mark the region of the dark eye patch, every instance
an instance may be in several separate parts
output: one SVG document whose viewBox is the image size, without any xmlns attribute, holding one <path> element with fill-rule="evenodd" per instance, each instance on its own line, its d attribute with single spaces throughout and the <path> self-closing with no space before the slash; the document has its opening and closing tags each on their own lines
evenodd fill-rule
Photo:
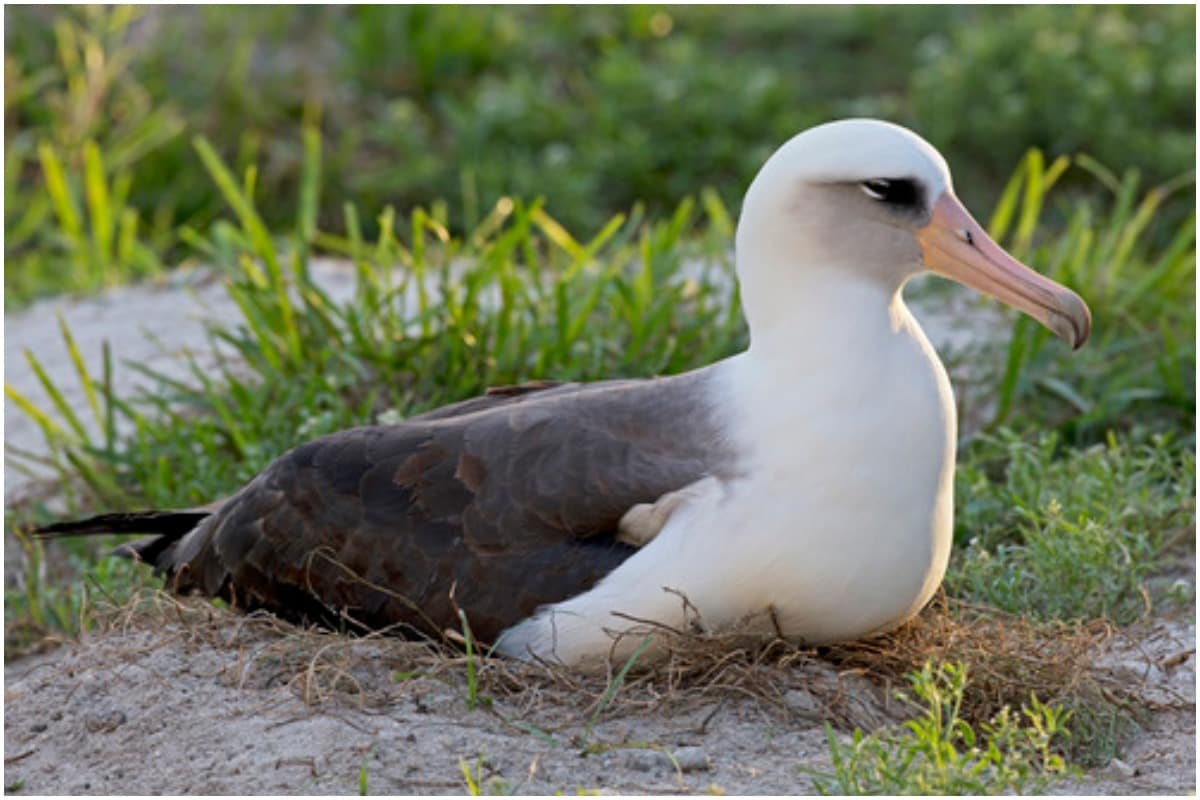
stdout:
<svg viewBox="0 0 1200 800">
<path fill-rule="evenodd" d="M 861 186 L 864 192 L 873 199 L 898 207 L 911 208 L 919 208 L 922 204 L 922 192 L 916 181 L 909 179 L 870 179 L 862 182 Z"/>
</svg>

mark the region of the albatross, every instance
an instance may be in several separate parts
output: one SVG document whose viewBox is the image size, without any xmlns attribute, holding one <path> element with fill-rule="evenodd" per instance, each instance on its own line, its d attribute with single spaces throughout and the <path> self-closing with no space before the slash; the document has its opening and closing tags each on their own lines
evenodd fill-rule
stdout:
<svg viewBox="0 0 1200 800">
<path fill-rule="evenodd" d="M 678 629 L 697 624 L 715 631 L 769 610 L 774 630 L 810 645 L 856 639 L 892 629 L 920 612 L 944 578 L 951 545 L 957 412 L 946 370 L 901 295 L 909 279 L 928 270 L 973 287 L 1035 318 L 1076 349 L 1090 334 L 1090 310 L 1076 294 L 1017 261 L 994 242 L 955 196 L 947 163 L 933 147 L 910 130 L 878 120 L 852 119 L 827 123 L 797 134 L 770 156 L 747 190 L 736 233 L 736 268 L 751 339 L 745 352 L 694 371 L 660 378 L 505 387 L 395 424 L 356 428 L 310 441 L 282 455 L 230 498 L 199 509 L 111 514 L 42 528 L 44 536 L 126 531 L 151 534 L 116 551 L 154 566 L 173 591 L 219 597 L 244 610 L 265 609 L 296 622 L 433 634 L 461 627 L 460 609 L 476 638 L 511 656 L 581 666 L 626 654 L 640 642 L 613 635 L 638 620 Z"/>
</svg>

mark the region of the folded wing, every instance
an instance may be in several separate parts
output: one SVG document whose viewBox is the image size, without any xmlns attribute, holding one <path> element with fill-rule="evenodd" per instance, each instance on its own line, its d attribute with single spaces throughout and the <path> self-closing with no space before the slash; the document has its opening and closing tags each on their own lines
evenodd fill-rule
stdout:
<svg viewBox="0 0 1200 800">
<path fill-rule="evenodd" d="M 294 620 L 371 629 L 400 626 L 428 633 L 459 627 L 456 608 L 466 612 L 474 634 L 485 642 L 544 605 L 585 591 L 635 551 L 616 539 L 619 521 L 628 510 L 719 472 L 727 464 L 706 399 L 707 369 L 668 378 L 577 384 L 538 384 L 506 388 L 393 425 L 358 428 L 317 439 L 282 456 L 184 536 L 173 530 L 126 547 L 164 572 L 175 590 L 221 597 L 244 609 L 264 608 Z"/>
</svg>

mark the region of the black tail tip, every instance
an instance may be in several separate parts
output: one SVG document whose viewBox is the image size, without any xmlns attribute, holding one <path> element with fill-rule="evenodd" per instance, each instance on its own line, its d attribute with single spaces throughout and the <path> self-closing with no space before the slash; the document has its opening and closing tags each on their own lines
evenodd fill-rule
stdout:
<svg viewBox="0 0 1200 800">
<path fill-rule="evenodd" d="M 152 510 L 150 511 L 109 513 L 84 519 L 61 521 L 35 528 L 32 533 L 35 538 L 44 540 L 62 537 L 130 533 L 157 534 L 177 538 L 189 532 L 212 512 L 207 510 L 199 511 L 174 511 Z"/>
</svg>

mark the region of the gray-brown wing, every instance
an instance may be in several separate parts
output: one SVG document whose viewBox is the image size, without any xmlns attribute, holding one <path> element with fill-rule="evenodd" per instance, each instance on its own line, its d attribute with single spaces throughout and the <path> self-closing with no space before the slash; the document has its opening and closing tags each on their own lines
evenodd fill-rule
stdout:
<svg viewBox="0 0 1200 800">
<path fill-rule="evenodd" d="M 224 597 L 244 608 L 267 608 L 285 616 L 329 622 L 345 618 L 370 629 L 404 624 L 426 632 L 458 627 L 454 604 L 466 611 L 475 635 L 486 642 L 545 603 L 555 602 L 586 590 L 635 551 L 614 539 L 619 519 L 630 508 L 717 472 L 727 460 L 705 401 L 706 370 L 669 378 L 563 386 L 457 414 L 423 416 L 395 426 L 359 428 L 319 439 L 285 454 L 159 561 L 180 587 Z"/>
</svg>

